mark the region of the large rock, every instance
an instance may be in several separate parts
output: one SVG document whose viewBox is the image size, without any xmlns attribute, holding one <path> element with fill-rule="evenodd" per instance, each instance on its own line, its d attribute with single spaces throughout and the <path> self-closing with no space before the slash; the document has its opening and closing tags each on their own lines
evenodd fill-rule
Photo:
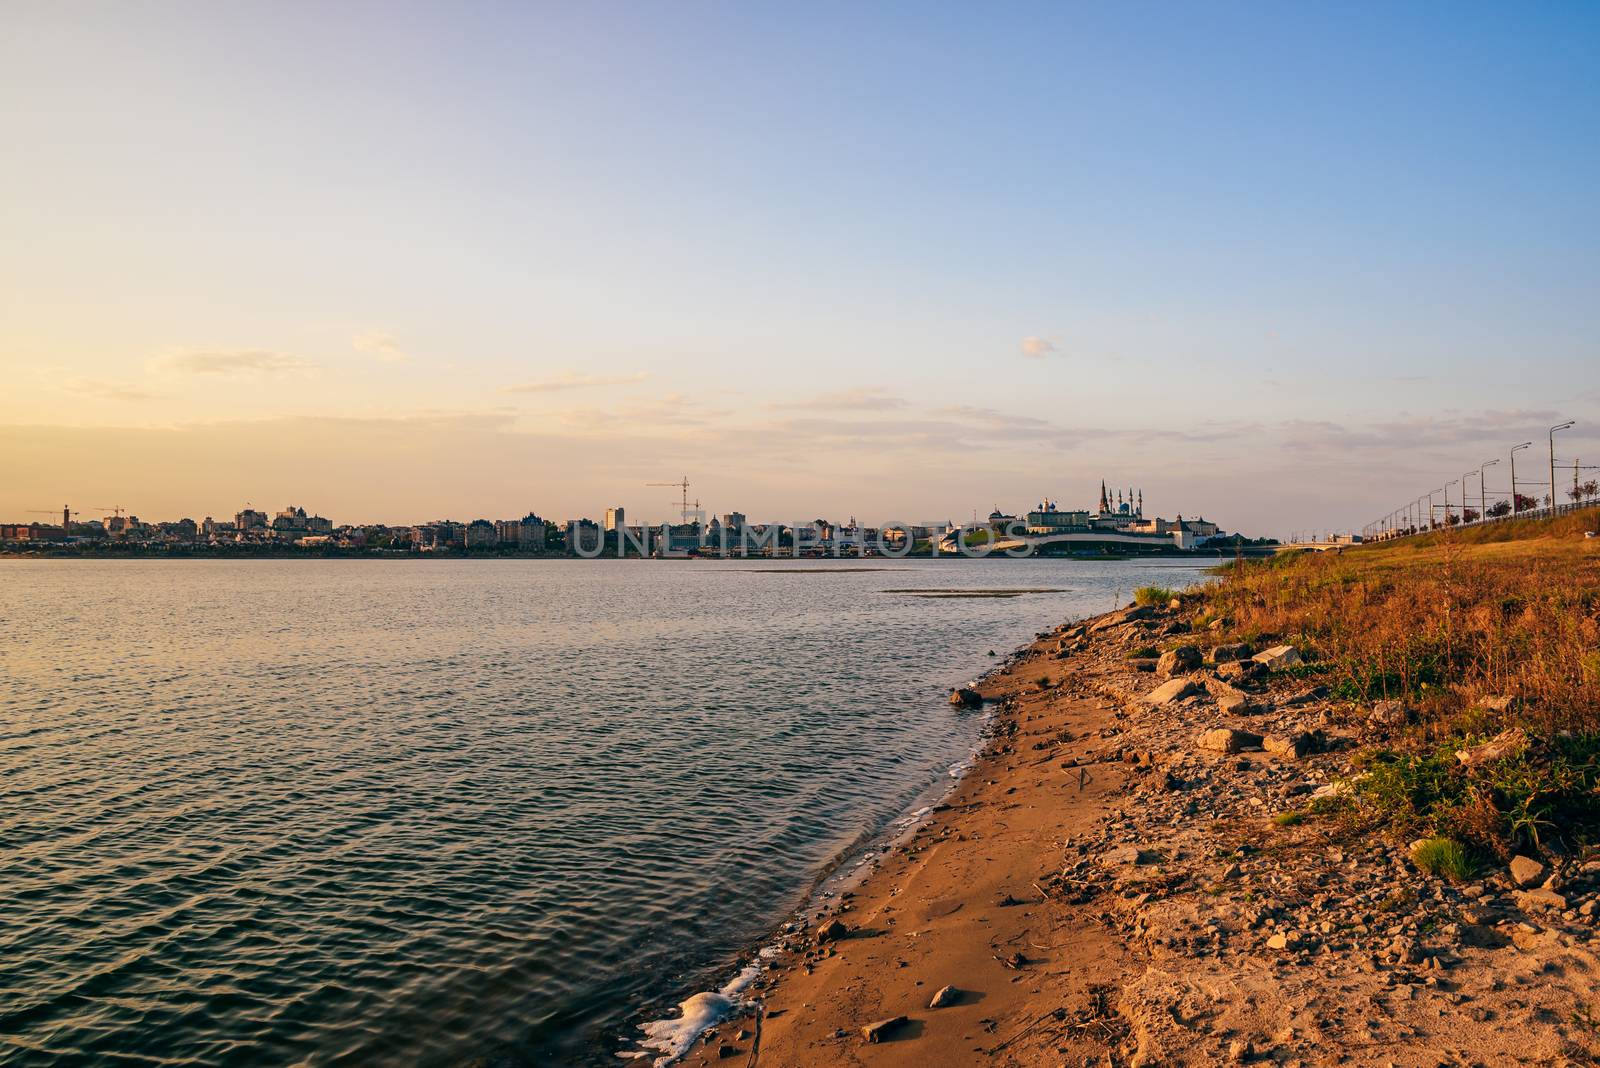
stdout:
<svg viewBox="0 0 1600 1068">
<path fill-rule="evenodd" d="M 877 1021 L 862 1027 L 861 1032 L 868 1043 L 880 1043 L 891 1033 L 904 1025 L 908 1022 L 906 1017 L 902 1015 Z"/>
<path fill-rule="evenodd" d="M 981 707 L 983 702 L 982 696 L 977 692 L 968 688 L 957 688 L 950 694 L 950 705 L 968 709 L 976 709 Z"/>
<path fill-rule="evenodd" d="M 1554 891 L 1545 889 L 1515 890 L 1513 895 L 1519 907 L 1526 911 L 1544 910 L 1555 911 L 1565 911 L 1568 903 L 1564 896 Z"/>
<path fill-rule="evenodd" d="M 1093 633 L 1111 629 L 1124 624 L 1140 620 L 1150 619 L 1156 615 L 1157 609 L 1153 606 L 1138 606 L 1124 609 L 1104 616 L 1089 625 L 1089 631 Z"/>
<path fill-rule="evenodd" d="M 1192 672 L 1200 667 L 1202 660 L 1201 652 L 1197 647 L 1190 645 L 1183 645 L 1162 653 L 1157 662 L 1156 672 L 1166 679 Z"/>
<path fill-rule="evenodd" d="M 1110 866 L 1140 866 L 1160 863 L 1163 858 L 1159 850 L 1133 845 L 1124 845 L 1108 851 L 1103 858 L 1103 862 Z"/>
<path fill-rule="evenodd" d="M 1191 678 L 1181 677 L 1172 679 L 1145 696 L 1144 701 L 1153 706 L 1166 705 L 1196 694 L 1203 692 L 1203 687 Z"/>
<path fill-rule="evenodd" d="M 933 996 L 929 1004 L 929 1009 L 936 1009 L 946 1007 L 957 1003 L 961 993 L 956 987 L 947 985 L 939 989 Z"/>
<path fill-rule="evenodd" d="M 1228 714 L 1247 715 L 1256 713 L 1259 709 L 1250 699 L 1249 695 L 1226 682 L 1216 678 L 1206 678 L 1205 683 L 1206 688 L 1216 700 L 1219 710 Z"/>
<path fill-rule="evenodd" d="M 831 919 L 817 929 L 815 939 L 819 945 L 845 938 L 849 934 L 848 929 L 843 923 L 836 919 Z"/>
<path fill-rule="evenodd" d="M 1312 735 L 1304 732 L 1297 732 L 1289 734 L 1264 736 L 1262 744 L 1266 752 L 1291 759 L 1297 759 L 1312 751 L 1313 745 Z"/>
<path fill-rule="evenodd" d="M 1197 738 L 1196 744 L 1199 748 L 1229 753 L 1235 753 L 1250 749 L 1261 749 L 1263 744 L 1263 736 L 1254 733 L 1230 728 L 1216 728 L 1205 732 Z"/>
<path fill-rule="evenodd" d="M 1253 661 L 1274 670 L 1290 667 L 1301 663 L 1302 659 L 1294 647 L 1289 645 L 1279 645 L 1262 651 L 1254 655 Z"/>
<path fill-rule="evenodd" d="M 1546 872 L 1546 866 L 1535 858 L 1519 855 L 1512 858 L 1509 868 L 1509 874 L 1512 881 L 1517 887 L 1527 887 L 1542 880 Z"/>
<path fill-rule="evenodd" d="M 1241 660 L 1220 663 L 1216 669 L 1217 676 L 1225 681 L 1234 682 L 1242 682 L 1265 672 L 1265 667 L 1250 660 Z"/>
<path fill-rule="evenodd" d="M 1367 719 L 1367 726 L 1372 729 L 1381 729 L 1401 726 L 1409 721 L 1410 713 L 1406 705 L 1399 700 L 1386 700 L 1375 703 Z"/>
<path fill-rule="evenodd" d="M 1478 769 L 1487 764 L 1521 752 L 1529 745 L 1529 737 L 1521 727 L 1515 727 L 1501 733 L 1489 741 L 1480 745 L 1456 752 L 1457 760 L 1470 771 Z"/>
<path fill-rule="evenodd" d="M 1250 659 L 1252 652 L 1251 647 L 1244 643 L 1218 645 L 1213 651 L 1212 658 L 1215 663 L 1220 664 Z"/>
</svg>

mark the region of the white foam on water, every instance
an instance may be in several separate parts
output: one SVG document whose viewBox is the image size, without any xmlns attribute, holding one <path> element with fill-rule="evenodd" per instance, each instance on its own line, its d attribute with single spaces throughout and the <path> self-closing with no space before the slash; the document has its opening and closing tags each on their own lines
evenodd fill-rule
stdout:
<svg viewBox="0 0 1600 1068">
<path fill-rule="evenodd" d="M 752 964 L 747 966 L 732 980 L 717 991 L 695 993 L 680 1004 L 680 1014 L 677 1018 L 646 1022 L 640 1028 L 647 1036 L 639 1042 L 643 1051 L 619 1054 L 627 1058 L 642 1058 L 654 1051 L 658 1054 L 653 1062 L 654 1068 L 664 1068 L 682 1058 L 704 1032 L 724 1019 L 742 1005 L 739 995 L 760 975 L 760 967 Z"/>
</svg>

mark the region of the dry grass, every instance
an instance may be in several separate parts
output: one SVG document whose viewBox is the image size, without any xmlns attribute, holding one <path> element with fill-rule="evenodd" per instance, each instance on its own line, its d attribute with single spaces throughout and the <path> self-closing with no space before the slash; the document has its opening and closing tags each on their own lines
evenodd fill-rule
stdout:
<svg viewBox="0 0 1600 1068">
<path fill-rule="evenodd" d="M 1227 618 L 1229 632 L 1242 641 L 1277 639 L 1297 644 L 1342 697 L 1370 700 L 1395 697 L 1416 708 L 1425 723 L 1479 733 L 1515 722 L 1545 734 L 1560 730 L 1600 732 L 1600 539 L 1584 539 L 1582 531 L 1600 524 L 1600 508 L 1551 521 L 1498 524 L 1521 537 L 1496 528 L 1451 532 L 1334 554 L 1301 554 L 1233 568 L 1207 589 L 1209 615 Z M 1476 709 L 1478 699 L 1497 695 L 1514 696 L 1519 705 L 1501 713 Z"/>
<path fill-rule="evenodd" d="M 1357 756 L 1367 773 L 1353 797 L 1361 814 L 1394 829 L 1451 836 L 1480 852 L 1498 854 L 1560 838 L 1600 842 L 1600 538 L 1586 539 L 1582 532 L 1600 527 L 1600 508 L 1549 521 L 1524 521 L 1432 535 L 1332 554 L 1303 553 L 1229 567 L 1206 590 L 1205 619 L 1224 618 L 1223 637 L 1257 643 L 1284 641 L 1296 645 L 1309 663 L 1297 670 L 1320 677 L 1359 722 L 1371 701 L 1400 700 L 1410 712 L 1410 725 Z M 1467 774 L 1453 753 L 1513 725 L 1523 727 L 1534 740 L 1528 750 Z"/>
</svg>

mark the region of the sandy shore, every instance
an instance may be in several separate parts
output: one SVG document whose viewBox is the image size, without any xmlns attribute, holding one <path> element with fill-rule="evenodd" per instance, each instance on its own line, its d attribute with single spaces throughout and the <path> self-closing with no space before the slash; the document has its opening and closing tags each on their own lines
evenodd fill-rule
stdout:
<svg viewBox="0 0 1600 1068">
<path fill-rule="evenodd" d="M 1600 862 L 1576 857 L 1567 869 L 1519 889 L 1505 872 L 1459 887 L 1416 871 L 1404 844 L 1342 839 L 1328 821 L 1299 818 L 1309 798 L 1349 771 L 1349 753 L 1370 710 L 1334 703 L 1304 680 L 1218 668 L 1181 608 L 1116 614 L 1057 628 L 980 685 L 998 710 L 992 741 L 952 795 L 909 839 L 875 859 L 872 872 L 846 896 L 801 918 L 745 997 L 748 1007 L 703 1036 L 684 1063 L 760 1066 L 1132 1065 L 1241 1063 L 1395 1065 L 1591 1064 L 1600 1045 L 1595 914 Z M 1128 659 L 1130 649 L 1196 645 L 1207 659 L 1173 672 L 1177 685 Z M 946 986 L 948 1003 L 929 1007 Z"/>
</svg>

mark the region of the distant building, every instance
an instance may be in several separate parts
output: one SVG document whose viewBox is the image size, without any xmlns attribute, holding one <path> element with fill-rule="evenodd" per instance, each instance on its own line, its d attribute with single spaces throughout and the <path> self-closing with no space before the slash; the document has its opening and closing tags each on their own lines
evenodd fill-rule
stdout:
<svg viewBox="0 0 1600 1068">
<path fill-rule="evenodd" d="M 581 551 L 593 552 L 601 546 L 603 533 L 600 525 L 589 519 L 571 519 L 566 522 L 563 533 L 565 550 L 570 553 Z"/>
<path fill-rule="evenodd" d="M 263 512 L 248 508 L 235 514 L 235 526 L 238 531 L 245 533 L 265 531 L 269 524 L 269 517 Z"/>
<path fill-rule="evenodd" d="M 608 534 L 615 532 L 625 526 L 625 509 L 621 506 L 606 509 L 604 520 L 604 529 Z"/>
<path fill-rule="evenodd" d="M 487 520 L 479 519 L 472 521 L 465 529 L 463 542 L 466 549 L 476 549 L 495 548 L 497 541 L 497 535 L 495 525 Z"/>
<path fill-rule="evenodd" d="M 1024 520 L 1027 533 L 1041 535 L 1086 531 L 1090 528 L 1090 514 L 1085 510 L 1061 510 L 1055 501 L 1047 497 L 1041 499 L 1037 506 L 1027 514 Z M 1005 517 L 991 514 L 991 526 L 1004 532 L 1004 524 L 995 525 Z"/>
</svg>

